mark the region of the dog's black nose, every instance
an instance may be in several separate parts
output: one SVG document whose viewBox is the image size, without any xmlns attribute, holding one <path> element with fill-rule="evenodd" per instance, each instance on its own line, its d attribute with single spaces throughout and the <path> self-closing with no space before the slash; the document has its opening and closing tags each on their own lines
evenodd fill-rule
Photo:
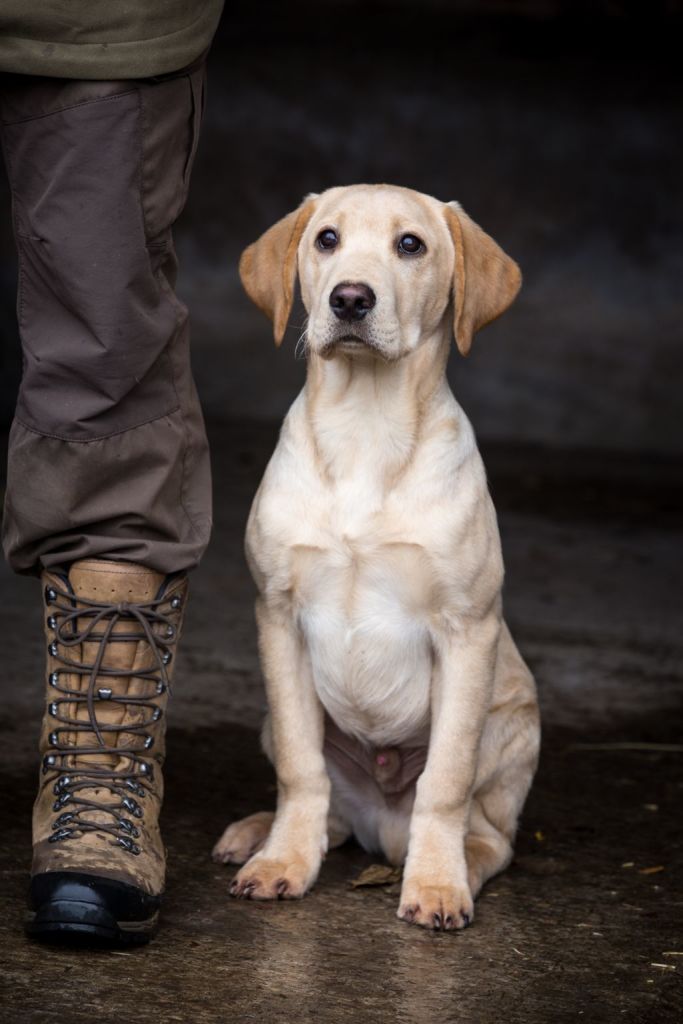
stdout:
<svg viewBox="0 0 683 1024">
<path fill-rule="evenodd" d="M 329 303 L 335 315 L 341 320 L 360 320 L 376 305 L 376 296 L 372 289 L 364 283 L 352 283 L 346 282 L 336 285 L 330 294 Z"/>
</svg>

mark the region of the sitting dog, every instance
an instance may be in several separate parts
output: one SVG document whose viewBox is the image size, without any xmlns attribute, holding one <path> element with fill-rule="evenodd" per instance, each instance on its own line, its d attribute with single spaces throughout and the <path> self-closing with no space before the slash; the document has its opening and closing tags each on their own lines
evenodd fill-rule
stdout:
<svg viewBox="0 0 683 1024">
<path fill-rule="evenodd" d="M 471 425 L 448 386 L 445 371 L 452 336 L 465 356 L 475 331 L 499 315 L 513 302 L 521 283 L 519 267 L 459 206 L 403 187 L 359 184 L 312 193 L 243 252 L 239 272 L 247 295 L 273 320 L 275 340 L 280 345 L 291 311 L 297 271 L 306 312 L 307 380 L 284 420 L 280 436 L 253 502 L 246 531 L 246 555 L 258 592 L 256 607 L 260 657 L 269 706 L 261 741 L 278 774 L 277 811 L 260 812 L 230 825 L 214 848 L 214 859 L 243 865 L 230 885 L 232 895 L 257 899 L 302 897 L 316 879 L 324 852 L 354 835 L 363 846 L 404 867 L 398 917 L 431 929 L 462 929 L 473 919 L 473 900 L 486 880 L 509 864 L 517 822 L 537 764 L 540 731 L 535 683 L 501 616 L 503 568 L 497 520 Z"/>
</svg>

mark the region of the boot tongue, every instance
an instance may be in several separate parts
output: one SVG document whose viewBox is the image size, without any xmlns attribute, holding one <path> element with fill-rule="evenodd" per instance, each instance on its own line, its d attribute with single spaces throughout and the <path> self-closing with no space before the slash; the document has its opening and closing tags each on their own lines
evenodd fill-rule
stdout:
<svg viewBox="0 0 683 1024">
<path fill-rule="evenodd" d="M 164 579 L 164 575 L 133 563 L 93 559 L 79 561 L 70 567 L 69 580 L 76 596 L 104 603 L 119 603 L 125 601 L 139 603 L 154 600 Z"/>
<path fill-rule="evenodd" d="M 80 561 L 70 566 L 69 579 L 76 598 L 83 598 L 103 604 L 144 604 L 155 599 L 164 580 L 164 575 L 134 563 L 93 559 Z M 128 618 L 119 618 L 113 627 L 112 636 L 121 633 L 139 635 L 140 641 L 117 642 L 114 638 L 108 643 L 102 659 L 102 668 L 110 670 L 123 669 L 124 675 L 99 675 L 96 696 L 101 688 L 118 697 L 130 694 L 139 696 L 150 691 L 150 683 L 125 674 L 135 667 L 143 670 L 154 666 L 154 659 L 140 624 Z M 126 705 L 111 699 L 98 701 L 96 707 L 97 720 L 101 725 L 120 726 L 125 722 L 138 723 L 149 713 L 138 707 Z M 134 735 L 121 732 L 104 732 L 105 747 L 113 748 L 111 754 L 104 752 L 95 760 L 102 766 L 116 769 L 124 767 L 128 763 L 113 751 L 118 746 L 126 746 L 137 739 Z M 81 650 L 84 662 L 93 664 L 98 655 L 100 643 L 97 638 L 84 641 Z M 80 741 L 87 745 L 98 742 L 94 734 L 81 734 Z M 81 722 L 89 719 L 84 705 L 79 708 L 77 717 Z M 99 623 L 93 632 L 101 635 L 106 630 L 108 620 Z M 76 684 L 81 690 L 87 686 L 87 677 L 81 676 Z M 88 619 L 84 617 L 78 620 L 80 629 L 85 627 Z M 95 759 L 83 758 L 91 766 Z M 73 766 L 80 762 L 76 753 Z"/>
</svg>

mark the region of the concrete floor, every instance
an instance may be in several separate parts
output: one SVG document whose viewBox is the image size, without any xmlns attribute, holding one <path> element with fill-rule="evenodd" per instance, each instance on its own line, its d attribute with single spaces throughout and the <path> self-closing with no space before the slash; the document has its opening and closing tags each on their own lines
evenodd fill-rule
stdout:
<svg viewBox="0 0 683 1024">
<path fill-rule="evenodd" d="M 681 1020 L 683 959 L 680 810 L 683 793 L 680 684 L 683 643 L 680 630 L 681 558 L 680 486 L 670 463 L 493 447 L 483 451 L 500 520 L 507 568 L 507 618 L 538 679 L 544 724 L 542 763 L 524 813 L 513 866 L 487 886 L 478 902 L 475 924 L 463 934 L 429 934 L 396 919 L 397 887 L 351 889 L 349 883 L 372 859 L 351 843 L 329 855 L 315 889 L 302 902 L 269 904 L 232 901 L 226 894 L 232 871 L 211 863 L 211 845 L 229 819 L 273 804 L 273 777 L 258 748 L 256 731 L 265 704 L 256 656 L 251 584 L 241 550 L 248 506 L 277 435 L 275 425 L 242 423 L 212 427 L 215 486 L 215 532 L 210 550 L 196 573 L 172 705 L 164 828 L 169 856 L 168 886 L 160 934 L 150 946 L 133 953 L 66 951 L 32 945 L 22 935 L 22 915 L 30 855 L 30 813 L 38 764 L 35 749 L 43 696 L 41 612 L 37 582 L 0 570 L 3 656 L 0 753 L 4 815 L 0 866 L 2 987 L 0 1018 L 5 1022 L 204 1022 L 243 1021 L 476 1022 L 672 1022 Z"/>
</svg>

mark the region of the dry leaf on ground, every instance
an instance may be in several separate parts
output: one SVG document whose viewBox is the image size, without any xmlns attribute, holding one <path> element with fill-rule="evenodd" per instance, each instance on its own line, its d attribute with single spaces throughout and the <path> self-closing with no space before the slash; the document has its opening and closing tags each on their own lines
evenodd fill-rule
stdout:
<svg viewBox="0 0 683 1024">
<path fill-rule="evenodd" d="M 389 865 L 377 864 L 372 864 L 361 872 L 350 884 L 352 888 L 368 886 L 376 886 L 387 885 L 399 882 L 401 878 L 402 872 L 400 867 L 393 867 Z"/>
</svg>

